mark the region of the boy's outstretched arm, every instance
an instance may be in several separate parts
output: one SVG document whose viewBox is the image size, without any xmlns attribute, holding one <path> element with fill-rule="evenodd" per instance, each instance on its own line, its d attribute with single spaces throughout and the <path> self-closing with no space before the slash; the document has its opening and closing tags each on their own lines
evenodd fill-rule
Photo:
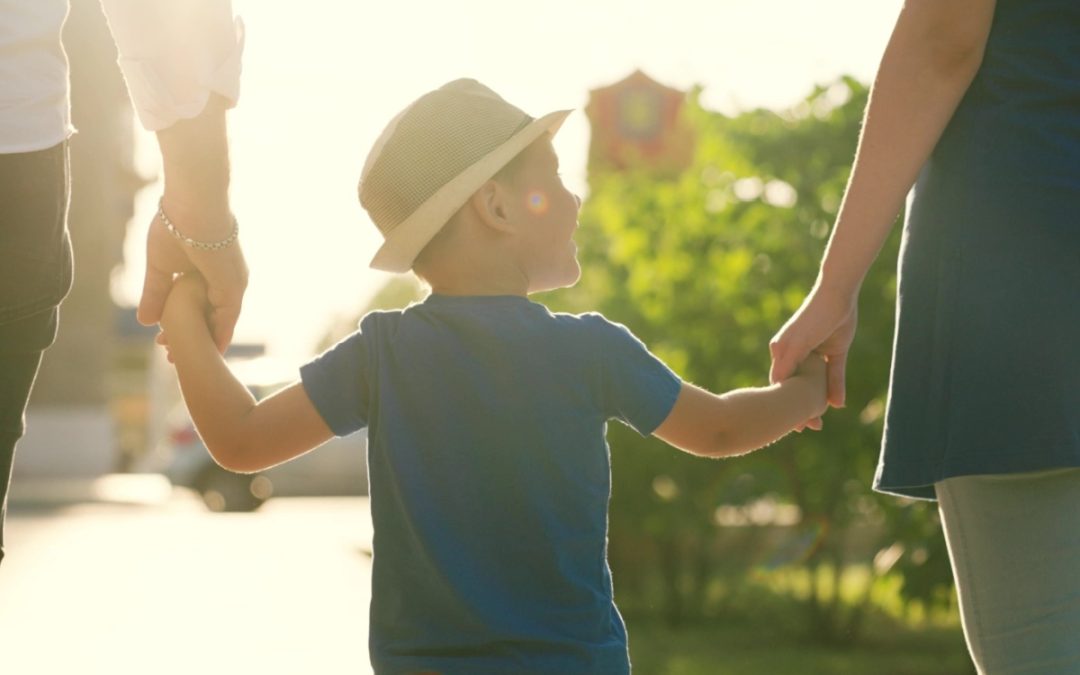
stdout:
<svg viewBox="0 0 1080 675">
<path fill-rule="evenodd" d="M 826 396 L 825 363 L 819 356 L 811 355 L 792 378 L 767 387 L 739 389 L 717 395 L 685 382 L 674 406 L 665 421 L 653 432 L 655 436 L 676 447 L 693 454 L 716 457 L 744 454 L 773 443 L 809 419 L 823 414 L 827 406 Z"/>
<path fill-rule="evenodd" d="M 184 400 L 199 433 L 214 459 L 224 468 L 238 472 L 255 472 L 281 463 L 307 452 L 333 437 L 333 433 L 313 406 L 300 382 L 294 383 L 259 402 L 231 372 L 219 352 L 206 321 L 207 302 L 204 282 L 196 275 L 189 274 L 177 281 L 167 300 L 161 322 L 171 358 L 175 364 Z"/>
</svg>

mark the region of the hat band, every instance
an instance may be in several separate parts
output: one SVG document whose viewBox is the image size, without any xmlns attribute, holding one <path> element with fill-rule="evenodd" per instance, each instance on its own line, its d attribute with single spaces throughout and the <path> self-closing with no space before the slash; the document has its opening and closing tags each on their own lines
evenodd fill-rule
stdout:
<svg viewBox="0 0 1080 675">
<path fill-rule="evenodd" d="M 536 120 L 532 116 L 525 114 L 521 123 L 506 137 L 494 144 L 488 152 L 489 154 L 504 145 Z M 385 238 L 392 232 L 402 223 L 407 221 L 411 215 L 411 213 L 384 228 L 376 222 L 378 228 Z M 421 204 L 432 196 L 427 195 L 420 203 Z M 455 178 L 456 174 L 448 178 L 447 183 Z M 501 166 L 492 173 L 493 177 L 502 167 Z M 444 186 L 439 186 L 432 194 L 437 192 Z M 462 168 L 462 171 L 467 170 L 468 166 Z"/>
</svg>

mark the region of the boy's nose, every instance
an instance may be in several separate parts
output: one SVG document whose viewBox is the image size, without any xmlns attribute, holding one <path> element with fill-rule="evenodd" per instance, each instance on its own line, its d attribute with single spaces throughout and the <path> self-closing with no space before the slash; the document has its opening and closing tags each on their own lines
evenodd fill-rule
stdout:
<svg viewBox="0 0 1080 675">
<path fill-rule="evenodd" d="M 573 192 L 574 200 L 575 198 L 577 208 L 580 210 L 582 204 L 582 200 L 580 196 L 578 194 L 574 193 Z"/>
</svg>

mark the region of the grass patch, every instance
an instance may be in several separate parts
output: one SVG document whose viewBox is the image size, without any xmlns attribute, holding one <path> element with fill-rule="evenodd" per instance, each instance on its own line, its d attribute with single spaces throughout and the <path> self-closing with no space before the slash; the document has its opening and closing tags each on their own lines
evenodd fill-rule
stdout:
<svg viewBox="0 0 1080 675">
<path fill-rule="evenodd" d="M 960 627 L 929 626 L 920 629 L 910 628 L 880 615 L 869 621 L 864 638 L 852 646 L 835 647 L 816 644 L 785 627 L 786 621 L 770 621 L 760 618 L 738 621 L 713 620 L 678 628 L 671 627 L 651 617 L 627 617 L 631 657 L 635 673 L 642 675 L 785 675 L 789 673 L 803 675 L 971 675 L 975 672 L 968 656 Z"/>
</svg>

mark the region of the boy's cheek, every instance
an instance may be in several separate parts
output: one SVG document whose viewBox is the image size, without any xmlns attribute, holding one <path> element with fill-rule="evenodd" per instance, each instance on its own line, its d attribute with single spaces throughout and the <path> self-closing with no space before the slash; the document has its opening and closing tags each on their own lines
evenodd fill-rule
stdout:
<svg viewBox="0 0 1080 675">
<path fill-rule="evenodd" d="M 580 280 L 582 273 L 579 261 L 577 259 L 576 248 L 571 261 L 564 282 L 566 288 L 574 285 Z"/>
</svg>

